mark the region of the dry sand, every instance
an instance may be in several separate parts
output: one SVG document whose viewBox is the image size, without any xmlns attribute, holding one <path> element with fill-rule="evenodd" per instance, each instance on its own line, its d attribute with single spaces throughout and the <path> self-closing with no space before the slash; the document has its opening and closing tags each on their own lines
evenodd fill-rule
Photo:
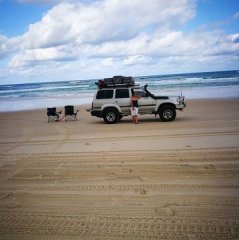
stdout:
<svg viewBox="0 0 239 240">
<path fill-rule="evenodd" d="M 199 100 L 189 101 L 186 110 L 179 113 L 175 122 L 165 123 L 152 116 L 139 116 L 140 124 L 136 125 L 131 123 L 130 117 L 123 118 L 119 124 L 109 125 L 87 113 L 83 107 L 79 107 L 78 121 L 47 123 L 46 110 L 41 110 L 0 114 L 0 239 L 105 239 L 176 239 L 201 239 L 205 240 L 218 239 L 239 239 L 239 99 L 226 100 Z"/>
</svg>

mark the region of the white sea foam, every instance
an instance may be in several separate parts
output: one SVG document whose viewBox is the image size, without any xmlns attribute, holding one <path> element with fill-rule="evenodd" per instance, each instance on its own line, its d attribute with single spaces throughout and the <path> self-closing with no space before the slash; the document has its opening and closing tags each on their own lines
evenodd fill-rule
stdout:
<svg viewBox="0 0 239 240">
<path fill-rule="evenodd" d="M 46 83 L 11 85 L 0 85 L 0 111 L 15 111 L 29 109 L 53 107 L 53 106 L 60 107 L 70 104 L 75 105 L 90 104 L 92 100 L 96 87 L 94 83 L 95 80 L 80 80 L 75 81 L 55 82 Z M 236 71 L 229 71 L 227 72 L 221 72 L 189 74 L 184 74 L 161 76 L 148 76 L 135 78 L 137 84 L 143 85 L 148 84 L 148 89 L 158 95 L 181 95 L 181 90 L 183 95 L 188 99 L 203 98 L 230 98 L 239 97 L 239 73 Z"/>
<path fill-rule="evenodd" d="M 83 105 L 88 104 L 92 101 L 92 97 L 70 98 L 71 97 L 67 98 L 42 98 L 30 99 L 10 100 L 3 100 L 1 101 L 0 112 L 6 112 L 17 111 L 26 110 L 39 109 L 51 107 L 56 107 L 61 108 L 66 105 L 75 105 L 73 106 L 79 105 Z"/>
</svg>

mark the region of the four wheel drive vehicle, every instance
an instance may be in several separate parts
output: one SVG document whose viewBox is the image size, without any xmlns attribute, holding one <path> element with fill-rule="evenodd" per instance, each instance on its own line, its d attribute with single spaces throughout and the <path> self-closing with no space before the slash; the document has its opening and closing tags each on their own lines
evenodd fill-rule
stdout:
<svg viewBox="0 0 239 240">
<path fill-rule="evenodd" d="M 139 115 L 150 114 L 158 115 L 162 121 L 173 121 L 176 117 L 176 110 L 183 110 L 186 106 L 185 102 L 185 98 L 181 96 L 156 96 L 149 92 L 146 85 L 142 87 L 134 85 L 124 84 L 118 84 L 118 85 L 99 87 L 95 93 L 93 100 L 91 109 L 89 109 L 91 115 L 96 117 L 103 118 L 106 123 L 112 124 L 117 122 L 125 116 L 131 115 L 130 108 L 130 100 L 132 95 L 132 91 L 134 91 L 136 95 L 142 97 L 138 100 L 139 106 Z"/>
</svg>

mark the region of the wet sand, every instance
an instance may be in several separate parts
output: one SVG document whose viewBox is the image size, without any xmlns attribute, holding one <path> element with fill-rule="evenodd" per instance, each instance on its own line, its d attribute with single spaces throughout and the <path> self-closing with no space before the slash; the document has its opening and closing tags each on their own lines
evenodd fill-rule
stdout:
<svg viewBox="0 0 239 240">
<path fill-rule="evenodd" d="M 179 112 L 175 121 L 166 123 L 150 115 L 140 116 L 138 125 L 132 124 L 130 117 L 123 118 L 119 124 L 107 125 L 100 119 L 92 117 L 84 110 L 90 106 L 79 107 L 78 121 L 47 123 L 46 110 L 5 113 L 0 113 L 0 239 L 145 239 L 239 239 L 239 99 L 212 99 L 210 100 L 192 100 L 187 102 L 187 109 L 183 112 Z"/>
</svg>

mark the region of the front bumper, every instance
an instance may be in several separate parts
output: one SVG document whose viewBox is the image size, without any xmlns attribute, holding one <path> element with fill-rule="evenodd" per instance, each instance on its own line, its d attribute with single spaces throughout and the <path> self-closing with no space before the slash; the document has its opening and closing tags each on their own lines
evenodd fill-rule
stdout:
<svg viewBox="0 0 239 240">
<path fill-rule="evenodd" d="M 184 102 L 185 103 L 178 104 L 176 107 L 177 110 L 184 110 L 182 109 L 186 108 L 186 103 Z"/>
</svg>

